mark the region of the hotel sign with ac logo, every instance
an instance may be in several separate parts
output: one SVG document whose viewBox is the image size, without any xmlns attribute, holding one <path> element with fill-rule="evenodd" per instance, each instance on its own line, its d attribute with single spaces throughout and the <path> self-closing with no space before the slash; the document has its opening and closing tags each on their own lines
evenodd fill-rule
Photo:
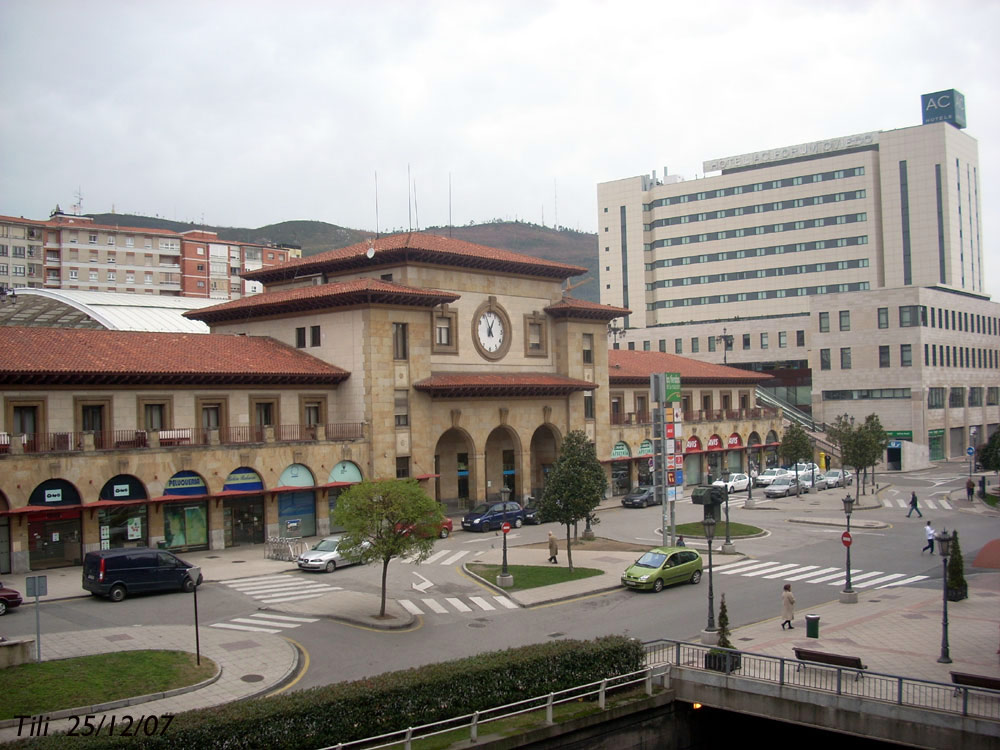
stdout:
<svg viewBox="0 0 1000 750">
<path fill-rule="evenodd" d="M 936 122 L 948 122 L 960 129 L 966 127 L 966 113 L 964 95 L 956 90 L 952 89 L 929 94 L 922 95 L 922 121 L 924 125 Z"/>
</svg>

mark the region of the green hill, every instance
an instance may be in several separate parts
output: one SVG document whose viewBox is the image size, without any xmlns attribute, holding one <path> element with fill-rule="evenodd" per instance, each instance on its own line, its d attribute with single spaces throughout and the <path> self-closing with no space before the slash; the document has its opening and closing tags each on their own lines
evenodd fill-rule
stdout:
<svg viewBox="0 0 1000 750">
<path fill-rule="evenodd" d="M 583 283 L 572 291 L 574 297 L 595 302 L 599 301 L 597 235 L 565 229 L 555 229 L 529 223 L 496 221 L 488 223 L 455 227 L 432 227 L 421 231 L 556 261 L 589 268 L 589 273 L 570 280 L 571 284 Z M 346 228 L 320 221 L 302 220 L 287 221 L 256 228 L 218 227 L 173 221 L 156 217 L 112 213 L 88 214 L 101 225 L 155 228 L 179 232 L 200 229 L 217 233 L 220 238 L 228 241 L 283 244 L 300 247 L 304 256 L 357 243 L 371 236 L 371 232 Z"/>
</svg>

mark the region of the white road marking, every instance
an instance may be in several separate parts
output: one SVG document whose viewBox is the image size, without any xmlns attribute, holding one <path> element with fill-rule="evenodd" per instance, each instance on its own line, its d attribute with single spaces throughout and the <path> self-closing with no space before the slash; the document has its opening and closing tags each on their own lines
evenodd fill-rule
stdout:
<svg viewBox="0 0 1000 750">
<path fill-rule="evenodd" d="M 823 575 L 839 569 L 834 567 L 830 567 L 799 575 L 784 578 L 785 581 L 795 581 L 814 578 L 814 576 Z"/>
<path fill-rule="evenodd" d="M 436 613 L 441 614 L 445 614 L 449 612 L 443 605 L 439 604 L 436 600 L 432 599 L 423 599 L 422 602 L 432 610 Z"/>
<path fill-rule="evenodd" d="M 401 606 L 409 612 L 414 615 L 420 615 L 424 614 L 423 612 L 417 605 L 410 601 L 405 599 L 398 600 L 398 602 Z"/>
<path fill-rule="evenodd" d="M 797 567 L 793 570 L 787 570 L 770 575 L 763 576 L 766 579 L 783 578 L 788 575 L 802 573 L 808 571 L 814 571 L 814 573 L 819 566 L 813 565 L 809 565 L 811 566 Z M 787 578 L 785 580 L 793 580 Z"/>
<path fill-rule="evenodd" d="M 491 604 L 487 601 L 481 597 L 475 596 L 470 596 L 468 599 L 485 611 L 494 611 L 496 608 Z"/>
<path fill-rule="evenodd" d="M 450 604 L 457 610 L 460 612 L 468 612 L 472 611 L 471 608 L 459 599 L 455 598 L 446 598 L 446 601 Z"/>
<path fill-rule="evenodd" d="M 271 628 L 255 627 L 226 623 L 219 623 L 209 626 L 215 628 L 228 629 L 235 630 L 276 634 L 281 632 L 280 630 Z"/>
</svg>

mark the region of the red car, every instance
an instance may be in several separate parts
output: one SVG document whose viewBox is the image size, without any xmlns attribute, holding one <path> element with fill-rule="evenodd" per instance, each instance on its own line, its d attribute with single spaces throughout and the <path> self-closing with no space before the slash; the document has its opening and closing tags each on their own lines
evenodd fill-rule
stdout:
<svg viewBox="0 0 1000 750">
<path fill-rule="evenodd" d="M 425 536 L 429 536 L 433 535 L 443 539 L 447 538 L 453 532 L 453 522 L 450 517 L 445 516 L 437 528 L 436 533 L 432 528 L 418 527 L 418 535 Z M 401 524 L 397 526 L 397 531 L 406 535 L 412 533 L 414 528 L 412 525 L 405 527 Z"/>
<path fill-rule="evenodd" d="M 8 610 L 20 606 L 22 602 L 22 598 L 19 592 L 13 589 L 5 587 L 0 581 L 0 616 L 4 615 Z"/>
</svg>

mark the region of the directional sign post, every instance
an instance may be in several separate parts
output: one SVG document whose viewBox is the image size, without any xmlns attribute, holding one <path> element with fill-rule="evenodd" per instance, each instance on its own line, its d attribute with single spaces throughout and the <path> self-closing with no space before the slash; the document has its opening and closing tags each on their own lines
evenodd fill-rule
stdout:
<svg viewBox="0 0 1000 750">
<path fill-rule="evenodd" d="M 501 529 L 504 534 L 508 534 L 510 530 L 511 527 L 509 522 L 504 522 L 502 525 Z"/>
<path fill-rule="evenodd" d="M 26 588 L 26 596 L 35 596 L 36 627 L 36 660 L 41 663 L 40 611 L 39 597 L 47 595 L 47 576 L 29 576 L 25 578 Z"/>
</svg>

